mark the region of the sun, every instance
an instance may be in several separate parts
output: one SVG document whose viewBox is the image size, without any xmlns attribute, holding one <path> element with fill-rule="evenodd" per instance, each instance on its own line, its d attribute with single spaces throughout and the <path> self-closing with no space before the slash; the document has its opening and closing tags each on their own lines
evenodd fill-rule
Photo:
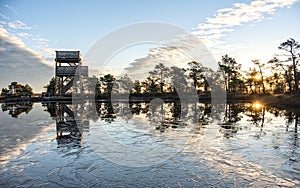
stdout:
<svg viewBox="0 0 300 188">
<path fill-rule="evenodd" d="M 262 77 L 258 74 L 253 78 L 256 80 L 260 80 L 261 78 Z"/>
<path fill-rule="evenodd" d="M 263 105 L 261 103 L 257 101 L 252 104 L 254 109 L 261 109 Z"/>
</svg>

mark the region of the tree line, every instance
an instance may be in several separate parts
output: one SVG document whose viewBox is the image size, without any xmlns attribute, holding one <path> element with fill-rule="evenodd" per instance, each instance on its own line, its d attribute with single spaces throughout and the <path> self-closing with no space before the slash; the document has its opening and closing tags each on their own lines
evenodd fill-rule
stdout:
<svg viewBox="0 0 300 188">
<path fill-rule="evenodd" d="M 7 97 L 13 97 L 18 96 L 16 97 L 23 96 L 29 96 L 29 97 L 33 94 L 33 90 L 32 87 L 27 84 L 24 85 L 17 82 L 11 82 L 11 84 L 6 88 L 2 88 L 1 93 L 2 96 Z"/>
<path fill-rule="evenodd" d="M 220 72 L 222 72 L 224 79 L 224 88 L 227 93 L 260 94 L 276 94 L 299 95 L 299 84 L 300 74 L 298 71 L 298 65 L 300 57 L 300 43 L 291 38 L 286 41 L 281 43 L 278 47 L 279 51 L 283 53 L 279 56 L 271 58 L 268 62 L 262 62 L 256 59 L 252 61 L 252 66 L 247 70 L 242 70 L 242 65 L 236 61 L 235 57 L 231 57 L 227 54 L 222 56 L 221 61 L 218 62 Z M 161 63 L 157 64 L 151 72 L 150 70 L 145 80 L 133 80 L 126 74 L 118 78 L 111 74 L 107 74 L 99 77 L 91 77 L 85 78 L 85 89 L 87 93 L 95 92 L 95 96 L 109 95 L 113 92 L 121 93 L 142 94 L 175 94 L 179 92 L 184 92 L 195 88 L 198 94 L 209 94 L 212 88 L 209 85 L 207 74 L 211 69 L 205 67 L 199 62 L 192 61 L 187 64 L 186 68 L 179 68 L 174 66 L 169 67 Z M 48 93 L 54 93 L 55 83 L 55 79 L 53 78 L 45 87 Z"/>
</svg>

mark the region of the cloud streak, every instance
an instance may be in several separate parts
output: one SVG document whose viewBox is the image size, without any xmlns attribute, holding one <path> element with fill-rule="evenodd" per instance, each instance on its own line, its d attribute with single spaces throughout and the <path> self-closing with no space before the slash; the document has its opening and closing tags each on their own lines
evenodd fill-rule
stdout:
<svg viewBox="0 0 300 188">
<path fill-rule="evenodd" d="M 226 33 L 226 29 L 230 28 L 244 24 L 254 22 L 258 22 L 264 20 L 266 15 L 273 15 L 278 8 L 291 7 L 295 3 L 300 1 L 298 0 L 253 0 L 250 4 L 240 3 L 235 3 L 232 8 L 219 9 L 214 17 L 208 17 L 205 23 L 199 24 L 196 31 L 193 33 L 203 35 L 203 31 L 204 32 L 216 29 L 223 29 Z"/>
<path fill-rule="evenodd" d="M 49 40 L 42 37 L 40 35 L 34 34 L 32 30 L 33 28 L 20 20 L 16 19 L 17 20 L 12 19 L 1 13 L 0 14 L 0 18 L 3 18 L 0 21 L 0 71 L 1 78 L 0 81 L 0 89 L 5 87 L 13 81 L 17 81 L 24 84 L 27 83 L 32 86 L 35 92 L 42 92 L 44 87 L 54 75 L 54 68 L 55 49 L 49 47 Z M 13 6 L 7 5 L 3 5 L 8 9 L 16 15 L 17 15 L 17 10 Z M 31 42 L 32 48 L 30 49 L 24 42 L 28 41 Z"/>
<path fill-rule="evenodd" d="M 49 45 L 50 41 L 40 36 L 40 34 L 34 34 L 33 27 L 28 25 L 22 21 L 17 19 L 13 19 L 1 13 L 0 12 L 0 17 L 4 19 L 0 20 L 0 27 L 6 29 L 4 30 L 9 31 L 9 35 L 10 37 L 18 40 L 21 41 L 22 45 L 26 45 L 22 42 L 25 41 L 29 41 L 32 45 L 30 49 L 40 56 L 44 59 L 48 61 L 48 64 L 52 64 L 53 60 L 54 60 L 55 50 L 54 48 L 50 48 Z M 13 6 L 9 5 L 3 5 L 4 7 L 8 9 L 16 15 L 18 15 L 17 11 Z"/>
<path fill-rule="evenodd" d="M 269 16 L 275 14 L 277 9 L 282 8 L 290 7 L 300 0 L 254 0 L 248 4 L 244 3 L 236 3 L 231 7 L 217 10 L 215 15 L 211 17 L 207 17 L 205 22 L 198 24 L 197 28 L 192 31 L 192 34 L 196 35 L 209 49 L 212 54 L 216 57 L 220 57 L 223 53 L 230 53 L 239 49 L 247 47 L 247 45 L 231 43 L 230 41 L 223 42 L 229 32 L 234 32 L 235 27 L 241 26 L 247 24 L 254 24 L 263 21 Z M 175 44 L 172 41 L 171 46 L 154 48 L 149 50 L 149 54 L 145 57 L 137 59 L 133 62 L 125 69 L 135 78 L 139 75 L 144 75 L 156 65 L 160 62 L 167 64 L 171 62 L 177 65 L 183 62 L 186 63 L 192 60 L 186 56 L 182 55 L 182 51 L 189 51 L 195 41 L 189 39 L 192 38 L 179 38 Z M 209 59 L 201 57 L 201 63 L 205 65 Z M 202 57 L 207 52 L 202 52 Z"/>
<path fill-rule="evenodd" d="M 12 6 L 7 4 L 3 6 L 5 7 L 11 11 L 15 14 L 17 14 L 17 10 Z"/>
<path fill-rule="evenodd" d="M 221 47 L 225 44 L 220 40 L 225 37 L 228 33 L 233 32 L 236 26 L 240 26 L 246 24 L 251 24 L 259 22 L 265 20 L 267 16 L 273 15 L 277 9 L 282 8 L 290 7 L 300 0 L 254 0 L 248 4 L 244 3 L 236 3 L 230 8 L 219 9 L 213 17 L 207 17 L 205 23 L 198 24 L 197 28 L 192 32 L 204 41 L 206 45 L 219 54 L 229 47 L 223 48 Z M 214 45 L 218 43 L 217 47 Z"/>
<path fill-rule="evenodd" d="M 5 29 L 0 27 L 0 57 L 1 55 L 0 64 L 0 76 L 1 74 L 0 86 L 1 88 L 5 87 L 13 81 L 17 81 L 23 84 L 27 83 L 32 86 L 35 92 L 41 92 L 45 84 L 47 84 L 50 79 L 53 75 L 53 69 L 51 65 L 46 61 L 38 54 L 27 48 L 21 39 L 15 36 L 9 34 Z"/>
<path fill-rule="evenodd" d="M 215 70 L 217 69 L 217 65 L 210 52 L 203 44 L 200 40 L 190 33 L 186 33 L 164 42 L 165 46 L 158 47 L 149 49 L 149 54 L 145 57 L 139 58 L 134 60 L 128 67 L 126 67 L 124 72 L 128 74 L 131 78 L 135 79 L 139 79 L 143 80 L 149 75 L 149 71 L 152 71 L 157 64 L 162 63 L 168 67 L 176 66 L 177 67 L 186 68 L 188 62 L 195 61 L 202 63 L 205 66 L 211 68 Z"/>
<path fill-rule="evenodd" d="M 9 22 L 8 25 L 10 28 L 15 29 L 30 30 L 31 28 L 31 27 L 26 25 L 26 24 L 19 20 L 15 20 L 14 22 Z"/>
</svg>

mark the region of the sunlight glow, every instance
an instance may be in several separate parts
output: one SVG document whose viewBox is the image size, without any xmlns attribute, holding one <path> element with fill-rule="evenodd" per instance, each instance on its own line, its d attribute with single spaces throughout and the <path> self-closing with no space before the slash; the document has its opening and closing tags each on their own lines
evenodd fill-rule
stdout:
<svg viewBox="0 0 300 188">
<path fill-rule="evenodd" d="M 253 78 L 256 80 L 261 80 L 261 76 L 258 74 Z"/>
<path fill-rule="evenodd" d="M 263 105 L 259 102 L 257 101 L 255 101 L 252 106 L 254 107 L 252 108 L 259 110 L 257 109 L 261 109 Z"/>
</svg>

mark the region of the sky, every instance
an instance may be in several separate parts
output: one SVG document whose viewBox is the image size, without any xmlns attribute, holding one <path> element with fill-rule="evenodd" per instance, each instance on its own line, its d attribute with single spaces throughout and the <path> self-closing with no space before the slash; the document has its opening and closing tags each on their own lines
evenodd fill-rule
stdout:
<svg viewBox="0 0 300 188">
<path fill-rule="evenodd" d="M 243 69 L 248 69 L 252 64 L 251 60 L 258 59 L 265 63 L 276 54 L 280 53 L 278 49 L 279 44 L 292 37 L 300 42 L 300 0 L 231 0 L 223 1 L 215 0 L 207 1 L 191 0 L 187 1 L 179 0 L 168 0 L 160 1 L 156 0 L 146 1 L 130 0 L 82 1 L 78 0 L 70 1 L 46 0 L 42 1 L 24 0 L 6 0 L 0 0 L 0 88 L 6 87 L 13 81 L 17 81 L 23 84 L 27 83 L 32 86 L 35 92 L 42 92 L 43 88 L 54 75 L 54 50 L 80 50 L 83 57 L 83 64 L 89 65 L 89 60 L 85 61 L 86 55 L 94 44 L 100 39 L 118 29 L 132 24 L 146 22 L 155 22 L 171 24 L 187 30 L 200 39 L 213 56 L 216 62 L 220 60 L 222 55 L 227 54 L 241 63 Z M 157 62 L 168 57 L 173 61 L 174 59 L 187 60 L 178 58 L 178 54 L 182 54 L 182 49 L 190 45 L 184 37 L 179 45 L 171 48 L 158 46 L 160 44 L 150 44 L 134 45 L 124 49 L 112 58 L 105 68 L 102 67 L 102 74 L 122 72 L 123 70 L 141 72 L 149 62 Z M 97 69 L 105 63 L 101 62 L 92 68 Z"/>
</svg>

